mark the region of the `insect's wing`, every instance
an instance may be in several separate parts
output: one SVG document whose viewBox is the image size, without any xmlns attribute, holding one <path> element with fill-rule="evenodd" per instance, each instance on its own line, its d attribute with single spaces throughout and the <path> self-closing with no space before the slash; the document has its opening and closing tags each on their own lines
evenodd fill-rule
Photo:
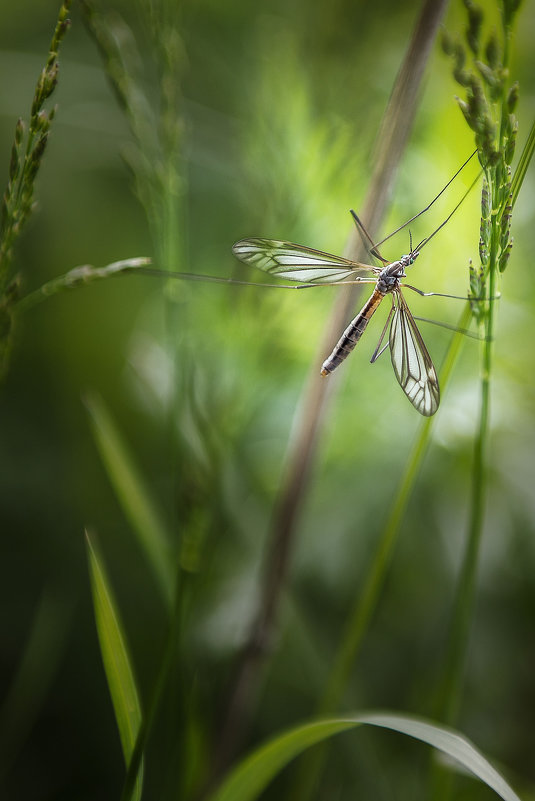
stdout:
<svg viewBox="0 0 535 801">
<path fill-rule="evenodd" d="M 400 291 L 395 293 L 397 301 L 396 309 L 390 330 L 389 341 L 392 363 L 394 371 L 401 387 L 415 408 L 424 416 L 432 416 L 439 407 L 440 395 L 438 380 L 433 363 L 414 320 Z"/>
<path fill-rule="evenodd" d="M 313 249 L 284 241 L 255 238 L 248 238 L 235 243 L 232 249 L 235 256 L 242 261 L 276 277 L 312 284 L 321 284 L 344 281 L 375 281 L 379 271 L 376 267 L 359 263 Z"/>
</svg>

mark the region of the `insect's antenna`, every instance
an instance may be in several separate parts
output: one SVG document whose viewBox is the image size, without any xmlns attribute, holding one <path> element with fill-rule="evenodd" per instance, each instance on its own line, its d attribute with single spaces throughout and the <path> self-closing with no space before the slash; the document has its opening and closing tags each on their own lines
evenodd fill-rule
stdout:
<svg viewBox="0 0 535 801">
<path fill-rule="evenodd" d="M 422 240 L 416 248 L 415 250 L 420 251 L 436 234 L 440 230 L 444 227 L 463 202 L 472 189 L 478 181 L 481 175 L 481 171 L 464 194 L 461 199 L 443 222 L 427 237 Z"/>
<path fill-rule="evenodd" d="M 409 228 L 410 249 L 410 253 L 412 254 L 413 253 L 412 242 L 412 233 Z"/>
<path fill-rule="evenodd" d="M 353 217 L 360 235 L 366 248 L 370 254 L 380 260 L 383 264 L 387 264 L 388 260 L 384 259 L 377 250 L 377 247 L 360 219 L 353 209 L 350 209 L 350 212 Z"/>
<path fill-rule="evenodd" d="M 464 168 L 477 152 L 477 148 L 461 166 L 449 181 L 431 202 L 427 206 L 404 223 L 379 242 L 375 244 L 375 248 L 381 245 L 420 216 L 429 210 L 432 206 L 440 197 Z"/>
</svg>

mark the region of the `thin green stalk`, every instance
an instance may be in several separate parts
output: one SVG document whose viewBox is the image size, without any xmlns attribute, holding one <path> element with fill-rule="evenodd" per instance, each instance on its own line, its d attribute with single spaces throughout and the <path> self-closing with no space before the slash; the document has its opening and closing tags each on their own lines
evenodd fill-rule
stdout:
<svg viewBox="0 0 535 801">
<path fill-rule="evenodd" d="M 484 339 L 482 344 L 481 365 L 479 422 L 474 444 L 471 491 L 471 504 L 468 536 L 459 579 L 450 637 L 450 643 L 446 664 L 444 687 L 439 712 L 440 718 L 451 725 L 455 722 L 459 708 L 463 665 L 468 642 L 475 596 L 477 565 L 482 534 L 487 483 L 486 458 L 489 426 L 490 404 L 490 383 L 492 372 L 492 352 L 494 329 L 494 315 L 495 303 L 489 302 L 484 322 Z M 499 239 L 499 223 L 497 215 L 493 215 L 490 240 L 491 246 L 489 255 L 488 292 L 489 297 L 495 297 L 496 288 L 497 254 Z M 493 177 L 487 169 L 487 182 L 489 185 Z"/>
<path fill-rule="evenodd" d="M 409 457 L 371 566 L 367 573 L 367 579 L 362 592 L 356 600 L 329 679 L 319 710 L 324 714 L 335 710 L 346 687 L 365 633 L 370 623 L 392 556 L 400 525 L 417 476 L 428 446 L 433 418 L 427 418 L 422 423 L 419 433 Z M 463 340 L 463 333 L 456 333 L 449 345 L 440 374 L 440 386 L 445 389 L 459 354 Z M 461 314 L 458 325 L 459 329 L 465 329 L 469 323 L 471 315 L 468 304 Z"/>
<path fill-rule="evenodd" d="M 463 664 L 468 642 L 475 598 L 477 566 L 483 527 L 485 501 L 487 485 L 486 458 L 488 439 L 490 404 L 490 380 L 492 364 L 492 343 L 489 338 L 484 340 L 482 357 L 483 373 L 481 377 L 479 425 L 474 445 L 471 496 L 471 508 L 468 537 L 458 587 L 451 636 L 451 646 L 448 657 L 443 707 L 441 718 L 451 725 L 456 719 L 459 711 Z M 492 337 L 492 325 L 487 326 L 487 336 Z"/>
<path fill-rule="evenodd" d="M 367 572 L 363 589 L 356 599 L 348 620 L 319 709 L 320 714 L 326 714 L 337 708 L 347 686 L 365 634 L 369 626 L 377 604 L 391 560 L 400 525 L 418 473 L 428 445 L 433 418 L 427 418 L 422 422 L 419 435 L 414 445 L 401 480 L 385 526 L 380 537 L 372 563 Z"/>
<path fill-rule="evenodd" d="M 365 634 L 371 622 L 392 557 L 401 522 L 429 443 L 433 418 L 427 418 L 421 425 L 419 433 L 409 457 L 387 520 L 378 543 L 372 563 L 367 572 L 367 577 L 363 590 L 356 598 L 322 698 L 317 713 L 323 716 L 335 712 L 349 682 Z M 307 770 L 301 770 L 296 784 L 300 789 L 302 799 L 310 797 L 323 767 L 327 752 L 324 748 L 315 753 L 314 762 L 307 763 Z M 447 386 L 463 342 L 463 334 L 459 332 L 451 339 L 440 373 L 440 384 L 443 389 Z M 465 330 L 471 319 L 471 308 L 467 303 L 458 321 L 459 329 Z"/>
<path fill-rule="evenodd" d="M 466 3 L 469 24 L 468 31 L 476 32 L 475 36 L 467 36 L 467 44 L 474 57 L 474 68 L 472 72 L 465 68 L 466 50 L 460 42 L 445 37 L 444 49 L 455 61 L 454 77 L 466 89 L 467 101 L 457 99 L 467 122 L 474 132 L 485 177 L 482 194 L 480 253 L 481 267 L 479 273 L 471 270 L 470 282 L 473 293 L 490 299 L 484 309 L 475 313 L 485 333 L 481 356 L 480 399 L 479 419 L 474 445 L 468 534 L 456 593 L 443 679 L 439 695 L 438 716 L 450 724 L 455 724 L 460 708 L 463 675 L 475 605 L 477 572 L 484 522 L 484 510 L 488 480 L 487 459 L 490 412 L 490 385 L 492 370 L 495 306 L 492 301 L 496 296 L 498 274 L 505 270 L 511 250 L 510 226 L 512 210 L 519 190 L 518 180 L 513 186 L 510 167 L 514 152 L 518 124 L 513 113 L 518 99 L 518 84 L 508 85 L 509 76 L 508 67 L 512 23 L 519 5 L 518 0 L 501 0 L 502 24 L 501 43 L 494 31 L 490 34 L 484 52 L 480 48 L 483 12 L 472 3 Z M 440 767 L 433 769 L 433 798 L 442 801 L 451 797 L 453 781 Z M 523 153 L 533 153 L 534 141 L 528 141 Z M 531 156 L 527 154 L 527 162 L 522 162 L 521 182 Z"/>
<path fill-rule="evenodd" d="M 468 535 L 455 597 L 455 601 L 444 673 L 445 677 L 437 714 L 439 719 L 453 726 L 458 716 L 462 690 L 462 680 L 475 604 L 477 580 L 477 569 L 483 530 L 485 500 L 487 489 L 487 455 L 490 410 L 490 380 L 492 372 L 492 344 L 494 316 L 494 305 L 491 301 L 485 323 L 485 337 L 482 345 L 479 423 L 474 443 L 469 526 Z M 437 801 L 445 801 L 452 796 L 453 775 L 449 770 L 446 774 L 442 765 L 436 765 L 432 774 L 433 798 Z M 490 273 L 489 296 L 494 298 L 496 269 Z"/>
</svg>

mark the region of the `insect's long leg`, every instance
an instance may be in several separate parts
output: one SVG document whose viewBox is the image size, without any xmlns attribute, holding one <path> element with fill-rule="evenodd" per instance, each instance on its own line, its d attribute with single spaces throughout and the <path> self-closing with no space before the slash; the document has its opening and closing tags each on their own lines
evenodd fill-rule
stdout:
<svg viewBox="0 0 535 801">
<path fill-rule="evenodd" d="M 452 298 L 455 300 L 467 300 L 471 301 L 478 300 L 484 301 L 491 300 L 499 300 L 501 297 L 501 293 L 494 295 L 490 298 L 482 298 L 470 297 L 470 295 L 448 295 L 443 292 L 424 292 L 411 284 L 402 284 L 403 289 L 411 289 L 423 298 L 429 298 L 433 297 L 442 298 Z"/>
<path fill-rule="evenodd" d="M 202 274 L 195 274 L 184 272 L 174 272 L 148 267 L 136 267 L 128 271 L 143 275 L 149 275 L 164 278 L 206 282 L 244 286 L 250 286 L 272 288 L 295 289 L 304 289 L 321 286 L 340 286 L 341 284 L 370 283 L 376 284 L 376 278 L 366 278 L 356 277 L 350 280 L 339 282 L 332 281 L 332 282 L 323 281 L 319 283 L 310 282 L 297 284 L 284 284 L 264 282 L 254 282 L 224 277 L 213 276 Z"/>
<path fill-rule="evenodd" d="M 423 239 L 415 249 L 415 250 L 420 251 L 436 234 L 437 232 L 443 228 L 464 201 L 467 196 L 478 181 L 481 175 L 482 170 L 474 180 L 470 186 L 463 195 L 461 199 L 443 222 L 427 237 Z"/>
<path fill-rule="evenodd" d="M 403 288 L 408 288 L 415 292 L 421 296 L 426 297 L 434 296 L 471 301 L 481 301 L 496 300 L 501 297 L 500 293 L 490 298 L 482 297 L 459 296 L 455 295 L 435 292 L 425 292 L 413 286 L 406 283 L 402 283 Z"/>
<path fill-rule="evenodd" d="M 361 220 L 352 208 L 350 212 L 353 217 L 360 235 L 366 248 L 370 254 L 380 260 L 385 265 L 389 263 L 387 259 L 383 258 L 378 251 L 376 246 Z"/>
<path fill-rule="evenodd" d="M 457 176 L 473 157 L 477 152 L 477 148 L 461 166 L 449 181 L 431 202 L 427 206 L 404 223 L 379 242 L 375 243 L 374 247 L 377 247 L 381 245 L 397 233 L 402 230 L 413 221 L 430 209 L 433 205 L 451 184 Z M 433 234 L 427 239 L 430 239 Z M 454 211 L 459 207 L 457 206 Z"/>
<path fill-rule="evenodd" d="M 413 319 L 435 325 L 469 337 L 481 341 L 487 341 L 488 338 L 468 329 L 457 326 L 440 321 L 413 315 Z"/>
<path fill-rule="evenodd" d="M 390 323 L 395 309 L 395 304 L 393 296 L 392 299 L 392 305 L 389 313 L 376 348 L 370 360 L 370 363 L 374 363 L 384 351 L 388 346 L 388 341 L 382 348 L 381 346 L 384 339 L 386 333 L 389 328 Z"/>
</svg>

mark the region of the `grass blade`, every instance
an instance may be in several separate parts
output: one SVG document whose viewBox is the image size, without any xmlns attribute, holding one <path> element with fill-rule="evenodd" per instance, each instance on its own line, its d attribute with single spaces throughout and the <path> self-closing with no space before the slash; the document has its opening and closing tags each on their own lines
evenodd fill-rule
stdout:
<svg viewBox="0 0 535 801">
<path fill-rule="evenodd" d="M 174 572 L 167 532 L 158 512 L 153 504 L 141 478 L 112 418 L 101 398 L 93 393 L 84 400 L 89 411 L 96 443 L 119 501 L 138 538 L 151 566 L 159 588 L 167 607 L 171 607 L 174 594 Z"/>
<path fill-rule="evenodd" d="M 519 797 L 500 774 L 477 748 L 466 738 L 452 729 L 435 724 L 419 718 L 391 713 L 372 713 L 359 716 L 359 722 L 393 730 L 426 743 L 457 762 L 484 783 L 505 801 L 520 801 Z"/>
<path fill-rule="evenodd" d="M 105 672 L 117 722 L 125 763 L 128 767 L 142 722 L 141 706 L 125 638 L 124 631 L 98 549 L 87 531 L 86 534 L 87 547 L 96 624 Z M 143 765 L 142 760 L 131 798 L 136 801 L 142 797 Z"/>
<path fill-rule="evenodd" d="M 427 743 L 458 762 L 493 790 L 505 801 L 521 801 L 517 795 L 503 778 L 469 740 L 454 731 L 417 718 L 390 713 L 377 713 L 371 712 L 312 722 L 287 731 L 259 748 L 236 767 L 224 781 L 220 788 L 210 797 L 209 801 L 253 801 L 288 762 L 311 746 L 336 734 L 365 724 L 393 730 Z"/>
<path fill-rule="evenodd" d="M 66 273 L 48 281 L 37 289 L 25 295 L 16 302 L 17 311 L 25 311 L 37 305 L 48 298 L 61 292 L 71 290 L 90 283 L 147 268 L 152 262 L 149 257 L 133 257 L 111 263 L 103 267 L 95 267 L 91 265 L 84 265 L 73 268 Z"/>
</svg>

